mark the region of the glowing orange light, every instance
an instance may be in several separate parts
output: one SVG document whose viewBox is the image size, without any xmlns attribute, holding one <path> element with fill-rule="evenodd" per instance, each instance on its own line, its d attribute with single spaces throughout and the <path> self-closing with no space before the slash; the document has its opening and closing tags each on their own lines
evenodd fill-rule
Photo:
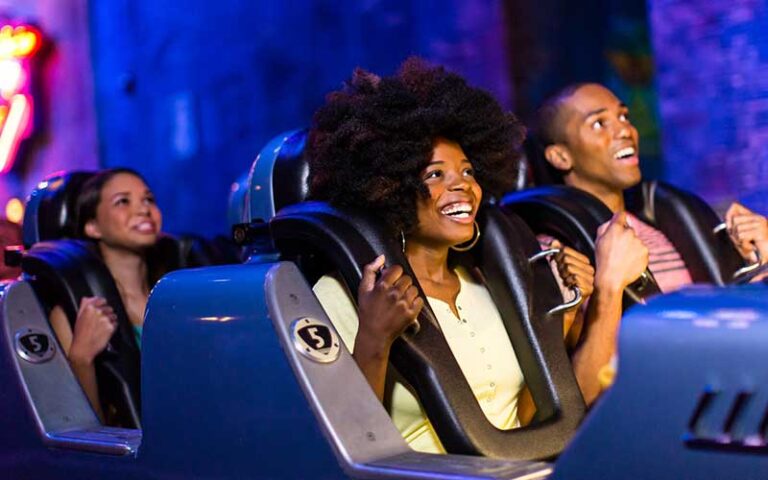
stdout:
<svg viewBox="0 0 768 480">
<path fill-rule="evenodd" d="M 14 59 L 7 59 L 5 60 L 0 60 L 0 93 L 5 99 L 9 99 L 15 92 L 19 91 L 26 81 L 25 71 L 19 61 Z"/>
<path fill-rule="evenodd" d="M 20 223 L 23 219 L 25 209 L 24 204 L 20 199 L 16 198 L 11 198 L 7 203 L 5 208 L 5 212 L 6 218 L 10 221 L 14 223 Z"/>
<path fill-rule="evenodd" d="M 39 50 L 42 44 L 42 37 L 39 31 L 33 27 L 26 25 L 13 25 L 7 24 L 0 26 L 0 174 L 7 173 L 12 167 L 16 154 L 21 143 L 31 133 L 33 111 L 32 106 L 31 88 L 29 84 L 30 70 L 33 65 L 29 59 Z"/>
<path fill-rule="evenodd" d="M 11 167 L 20 143 L 26 134 L 31 122 L 31 98 L 23 94 L 16 94 L 11 98 L 9 111 L 4 125 L 0 134 L 0 173 L 7 173 Z"/>
<path fill-rule="evenodd" d="M 29 26 L 17 26 L 5 25 L 0 30 L 0 58 L 27 58 L 32 56 L 38 51 L 42 44 L 42 38 L 39 32 L 35 29 Z"/>
</svg>

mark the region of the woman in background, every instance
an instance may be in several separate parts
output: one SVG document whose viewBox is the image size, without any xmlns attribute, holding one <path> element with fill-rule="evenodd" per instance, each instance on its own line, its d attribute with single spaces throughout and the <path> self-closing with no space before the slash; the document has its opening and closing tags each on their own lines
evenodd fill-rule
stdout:
<svg viewBox="0 0 768 480">
<path fill-rule="evenodd" d="M 145 310 L 151 286 L 160 276 L 151 271 L 147 258 L 148 252 L 157 243 L 162 225 L 162 216 L 151 191 L 142 177 L 133 170 L 121 168 L 99 172 L 84 184 L 77 201 L 78 232 L 82 237 L 96 243 L 97 251 L 113 278 L 139 346 Z M 113 307 L 102 297 L 85 297 L 81 301 L 73 329 L 61 306 L 54 307 L 50 315 L 51 324 L 76 376 L 98 416 L 104 423 L 107 412 L 102 412 L 94 363 L 95 357 L 104 350 L 117 327 L 117 317 Z"/>
</svg>

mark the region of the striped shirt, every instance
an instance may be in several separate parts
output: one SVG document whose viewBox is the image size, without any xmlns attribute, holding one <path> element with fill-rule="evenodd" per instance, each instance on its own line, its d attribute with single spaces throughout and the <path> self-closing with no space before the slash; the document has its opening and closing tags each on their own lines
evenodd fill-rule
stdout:
<svg viewBox="0 0 768 480">
<path fill-rule="evenodd" d="M 662 293 L 669 293 L 693 282 L 690 274 L 680 254 L 675 247 L 661 231 L 643 222 L 627 211 L 627 222 L 641 241 L 649 249 L 649 261 L 648 268 L 653 275 Z M 564 286 L 557 269 L 556 264 L 552 261 L 552 269 L 565 300 L 572 298 L 572 293 Z M 538 234 L 537 238 L 542 249 L 547 249 L 555 237 L 543 234 Z"/>
<path fill-rule="evenodd" d="M 649 250 L 649 261 L 648 268 L 653 275 L 662 293 L 668 293 L 692 283 L 692 278 L 679 252 L 666 236 L 659 230 L 643 222 L 627 211 L 628 223 L 638 237 Z"/>
</svg>

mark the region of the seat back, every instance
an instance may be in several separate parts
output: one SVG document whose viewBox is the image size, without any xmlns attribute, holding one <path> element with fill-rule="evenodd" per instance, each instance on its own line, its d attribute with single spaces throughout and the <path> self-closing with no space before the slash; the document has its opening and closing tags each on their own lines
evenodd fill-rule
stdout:
<svg viewBox="0 0 768 480">
<path fill-rule="evenodd" d="M 56 240 L 36 243 L 22 258 L 22 269 L 42 303 L 47 306 L 60 305 L 73 327 L 82 297 L 99 296 L 105 298 L 117 315 L 118 327 L 105 350 L 96 358 L 96 372 L 101 405 L 108 424 L 130 428 L 140 428 L 140 354 L 133 330 L 113 279 L 90 242 L 77 240 Z"/>
<path fill-rule="evenodd" d="M 694 282 L 708 283 L 723 285 L 730 283 L 735 272 L 744 266 L 744 261 L 724 229 L 714 233 L 714 229 L 722 222 L 717 214 L 700 198 L 690 193 L 663 182 L 649 181 L 627 191 L 625 198 L 627 209 L 642 220 L 663 232 L 675 246 L 681 255 Z"/>
<path fill-rule="evenodd" d="M 527 258 L 540 250 L 535 238 L 520 219 L 490 209 L 479 219 L 483 233 L 479 246 L 456 260 L 471 268 L 479 268 L 498 307 L 538 409 L 536 426 L 501 432 L 488 422 L 461 371 L 427 302 L 419 320 L 421 329 L 404 334 L 393 346 L 390 362 L 416 391 L 444 446 L 451 452 L 521 459 L 548 458 L 557 454 L 572 435 L 584 414 L 585 407 L 562 340 L 562 315 L 547 316 L 546 312 L 563 301 L 547 263 L 528 265 Z M 277 137 L 259 154 L 251 171 L 247 217 L 253 230 L 269 237 L 269 241 L 255 239 L 261 254 L 277 251 L 283 259 L 294 261 L 311 283 L 328 271 L 338 271 L 351 291 L 357 291 L 364 266 L 380 254 L 385 254 L 388 264 L 400 264 L 411 277 L 415 278 L 402 251 L 399 239 L 388 237 L 381 224 L 362 212 L 336 209 L 322 202 L 306 202 L 308 166 L 305 150 L 307 131 L 294 131 Z M 268 219 L 268 230 L 260 227 Z"/>
<path fill-rule="evenodd" d="M 484 233 L 475 253 L 457 260 L 466 265 L 479 267 L 486 279 L 489 290 L 502 315 L 504 323 L 537 407 L 539 422 L 526 428 L 504 431 L 497 429 L 487 420 L 451 351 L 427 302 L 419 318 L 420 331 L 406 333 L 393 344 L 390 360 L 392 364 L 416 391 L 444 446 L 451 453 L 478 454 L 500 458 L 531 459 L 549 458 L 559 453 L 575 430 L 585 412 L 585 407 L 564 346 L 561 315 L 546 316 L 546 311 L 563 301 L 547 264 L 528 265 L 527 257 L 539 251 L 538 243 L 522 222 L 491 209 L 481 220 Z M 268 223 L 272 239 L 282 258 L 293 260 L 301 266 L 309 257 L 320 256 L 341 274 L 351 291 L 356 291 L 362 276 L 362 267 L 383 253 L 389 264 L 399 264 L 415 280 L 397 238 L 388 237 L 374 220 L 359 212 L 337 210 L 323 203 L 309 202 L 284 208 Z"/>
<path fill-rule="evenodd" d="M 604 204 L 595 197 L 581 190 L 561 185 L 542 186 L 505 195 L 500 203 L 503 211 L 521 217 L 535 233 L 550 235 L 588 256 L 592 264 L 595 265 L 595 245 L 597 230 L 601 224 L 611 219 L 612 213 Z M 639 302 L 643 303 L 645 299 L 661 292 L 649 271 L 645 271 L 645 275 L 627 287 L 624 293 L 624 309 Z"/>
<path fill-rule="evenodd" d="M 276 136 L 259 153 L 252 166 L 249 176 L 245 204 L 246 208 L 244 220 L 253 222 L 258 221 L 265 222 L 274 216 L 277 211 L 286 206 L 301 202 L 307 198 L 308 190 L 307 181 L 309 170 L 306 154 L 307 130 L 299 129 Z"/>
<path fill-rule="evenodd" d="M 69 172 L 57 172 L 45 177 L 31 193 L 25 209 L 22 235 L 25 248 L 29 248 L 37 242 L 67 238 L 76 238 L 78 235 L 76 221 L 76 205 L 77 197 L 82 186 L 95 173 L 87 171 L 73 171 Z"/>
</svg>

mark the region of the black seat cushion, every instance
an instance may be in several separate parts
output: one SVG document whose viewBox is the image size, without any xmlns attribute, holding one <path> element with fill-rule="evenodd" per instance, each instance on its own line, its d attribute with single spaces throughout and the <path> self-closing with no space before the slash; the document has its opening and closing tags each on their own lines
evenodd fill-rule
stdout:
<svg viewBox="0 0 768 480">
<path fill-rule="evenodd" d="M 94 175 L 94 172 L 80 171 L 56 173 L 45 178 L 31 194 L 25 212 L 23 224 L 23 239 L 24 245 L 27 249 L 37 242 L 65 238 L 75 238 L 79 236 L 77 231 L 76 204 L 79 192 L 83 184 Z"/>
<path fill-rule="evenodd" d="M 725 229 L 716 234 L 712 230 L 722 222 L 717 214 L 698 196 L 663 182 L 649 181 L 627 191 L 625 197 L 627 210 L 664 233 L 680 253 L 694 282 L 710 283 L 722 286 L 731 282 L 734 273 L 745 264 L 743 259 L 733 244 Z"/>
<path fill-rule="evenodd" d="M 111 275 L 100 258 L 95 252 L 95 247 L 91 242 L 74 240 L 58 240 L 36 243 L 22 258 L 22 270 L 30 281 L 41 302 L 49 308 L 54 305 L 60 305 L 74 329 L 74 324 L 82 297 L 99 296 L 105 298 L 117 315 L 118 326 L 107 347 L 96 359 L 96 372 L 102 409 L 109 425 L 140 429 L 140 354 L 131 324 Z"/>
<path fill-rule="evenodd" d="M 539 422 L 526 428 L 503 431 L 496 428 L 487 420 L 449 347 L 427 302 L 419 318 L 421 330 L 404 334 L 393 344 L 390 362 L 415 389 L 444 446 L 451 453 L 476 454 L 502 458 L 531 459 L 551 458 L 559 453 L 573 434 L 586 410 L 564 346 L 561 315 L 547 316 L 545 312 L 563 300 L 547 264 L 542 262 L 529 267 L 527 257 L 540 250 L 535 238 L 521 220 L 490 210 L 480 220 L 484 232 L 480 244 L 471 252 L 455 258 L 457 263 L 480 268 L 487 281 L 489 290 L 498 307 L 538 410 Z M 387 235 L 380 224 L 360 212 L 337 210 L 324 203 L 310 202 L 284 208 L 270 221 L 270 231 L 274 244 L 283 258 L 292 260 L 318 252 L 338 271 L 352 291 L 356 291 L 362 276 L 362 267 L 380 254 L 386 255 L 388 265 L 400 264 L 421 291 L 401 249 L 400 240 Z"/>
<path fill-rule="evenodd" d="M 561 185 L 544 186 L 507 194 L 501 201 L 502 210 L 511 214 L 520 216 L 536 233 L 550 235 L 588 256 L 592 265 L 595 265 L 595 246 L 597 231 L 600 225 L 611 219 L 612 213 L 600 200 L 584 191 Z M 650 272 L 646 270 L 646 278 L 638 279 L 626 288 L 624 294 L 624 308 L 642 302 L 646 298 L 661 292 Z"/>
</svg>

